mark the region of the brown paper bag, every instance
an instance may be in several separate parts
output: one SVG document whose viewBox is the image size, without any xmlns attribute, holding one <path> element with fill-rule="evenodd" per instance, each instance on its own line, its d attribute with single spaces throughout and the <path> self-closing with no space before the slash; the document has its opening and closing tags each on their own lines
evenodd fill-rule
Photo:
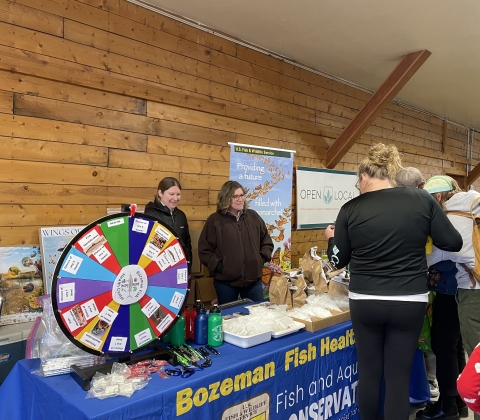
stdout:
<svg viewBox="0 0 480 420">
<path fill-rule="evenodd" d="M 340 280 L 336 280 L 330 279 L 328 286 L 328 293 L 333 295 L 344 296 L 348 296 L 349 286 L 349 282 L 347 281 L 344 282 Z"/>
<path fill-rule="evenodd" d="M 307 285 L 313 284 L 317 292 L 327 292 L 328 289 L 325 276 L 322 275 L 323 271 L 323 261 L 316 253 L 317 247 L 313 247 L 308 251 L 306 252 L 301 262 L 301 266 L 304 278 Z"/>
<path fill-rule="evenodd" d="M 284 275 L 280 276 L 275 276 L 271 278 L 269 289 L 269 299 L 271 303 L 281 305 L 288 304 L 286 305 L 291 305 L 291 294 L 289 288 L 288 289 L 289 283 L 287 277 Z"/>
<path fill-rule="evenodd" d="M 303 306 L 306 302 L 306 285 L 303 274 L 299 274 L 297 278 L 292 278 L 291 281 L 292 286 L 295 286 L 297 289 L 293 291 L 292 296 L 291 295 L 292 301 L 291 306 L 295 308 Z"/>
</svg>

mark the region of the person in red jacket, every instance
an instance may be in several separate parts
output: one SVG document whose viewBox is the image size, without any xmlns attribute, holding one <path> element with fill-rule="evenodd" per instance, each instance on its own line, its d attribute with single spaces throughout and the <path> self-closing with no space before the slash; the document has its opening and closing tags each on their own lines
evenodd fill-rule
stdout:
<svg viewBox="0 0 480 420">
<path fill-rule="evenodd" d="M 480 343 L 471 354 L 464 369 L 458 378 L 457 383 L 457 389 L 459 394 L 468 407 L 477 414 L 480 414 Z"/>
</svg>

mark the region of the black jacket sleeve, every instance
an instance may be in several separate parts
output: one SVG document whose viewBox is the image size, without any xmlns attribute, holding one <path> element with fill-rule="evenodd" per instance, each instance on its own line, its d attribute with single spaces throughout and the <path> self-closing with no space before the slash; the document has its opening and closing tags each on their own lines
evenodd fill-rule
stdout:
<svg viewBox="0 0 480 420">
<path fill-rule="evenodd" d="M 260 235 L 260 254 L 263 262 L 267 262 L 271 261 L 272 253 L 273 253 L 274 245 L 270 235 L 266 227 L 264 220 L 258 215 L 260 219 L 260 224 L 261 228 Z"/>
<path fill-rule="evenodd" d="M 215 272 L 217 266 L 220 261 L 215 252 L 217 248 L 217 240 L 215 231 L 214 220 L 215 215 L 213 214 L 207 218 L 206 222 L 201 232 L 198 243 L 198 252 L 199 258 L 202 264 L 209 269 L 210 272 Z"/>
<path fill-rule="evenodd" d="M 336 221 L 334 233 L 334 238 L 330 238 L 328 242 L 328 249 L 327 253 L 329 261 L 334 267 L 338 269 L 346 267 L 350 260 L 351 256 L 351 248 L 350 239 L 348 235 L 348 228 L 347 219 L 345 211 L 342 206 L 339 212 Z"/>
</svg>

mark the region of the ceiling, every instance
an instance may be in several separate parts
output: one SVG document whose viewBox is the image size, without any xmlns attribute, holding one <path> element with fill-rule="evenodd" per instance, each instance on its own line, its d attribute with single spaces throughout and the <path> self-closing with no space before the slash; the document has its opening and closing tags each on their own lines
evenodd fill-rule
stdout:
<svg viewBox="0 0 480 420">
<path fill-rule="evenodd" d="M 408 53 L 428 49 L 432 54 L 397 96 L 397 100 L 460 124 L 480 130 L 480 2 L 475 0 L 231 0 L 147 0 L 148 3 L 264 48 L 315 69 L 341 78 L 372 91 L 376 90 L 403 56 Z"/>
</svg>

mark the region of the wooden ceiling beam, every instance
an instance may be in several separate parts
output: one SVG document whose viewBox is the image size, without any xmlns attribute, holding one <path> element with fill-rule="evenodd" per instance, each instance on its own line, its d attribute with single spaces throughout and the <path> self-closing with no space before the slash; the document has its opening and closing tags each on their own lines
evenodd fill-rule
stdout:
<svg viewBox="0 0 480 420">
<path fill-rule="evenodd" d="M 338 164 L 343 157 L 376 118 L 394 98 L 432 53 L 427 50 L 423 50 L 405 55 L 398 65 L 394 69 L 341 134 L 329 148 L 326 155 L 326 167 L 332 169 Z"/>
<path fill-rule="evenodd" d="M 480 176 L 480 163 L 478 163 L 468 174 L 466 182 L 468 189 Z"/>
</svg>

